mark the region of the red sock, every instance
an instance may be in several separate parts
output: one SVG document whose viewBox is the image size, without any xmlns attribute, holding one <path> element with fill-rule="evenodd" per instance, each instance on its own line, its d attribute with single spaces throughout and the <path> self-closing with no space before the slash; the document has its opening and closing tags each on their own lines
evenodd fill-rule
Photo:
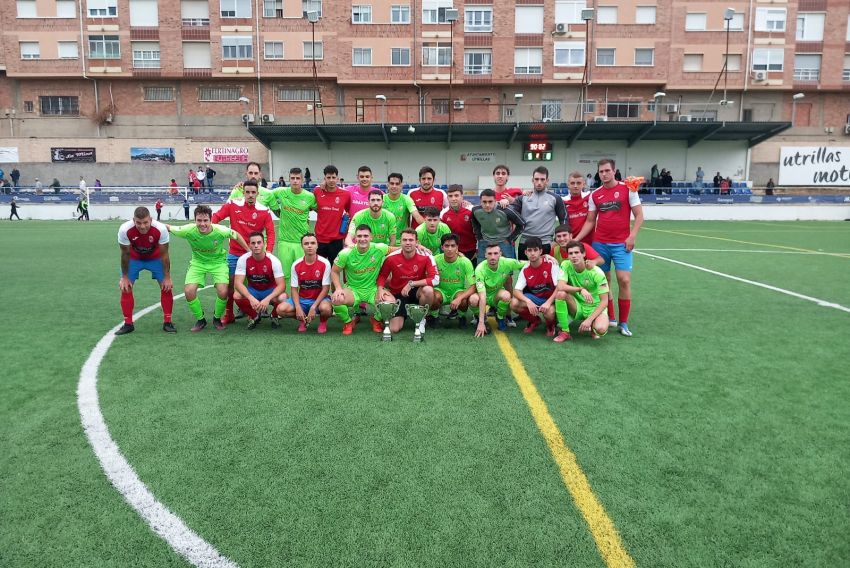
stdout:
<svg viewBox="0 0 850 568">
<path fill-rule="evenodd" d="M 538 318 L 535 317 L 531 315 L 529 310 L 527 309 L 523 309 L 518 315 L 523 319 L 530 323 L 534 323 Z"/>
<path fill-rule="evenodd" d="M 121 293 L 120 302 L 125 324 L 133 325 L 134 296 L 132 291 Z"/>
<path fill-rule="evenodd" d="M 234 293 L 230 292 L 227 299 L 225 315 L 224 318 L 232 320 L 234 317 L 234 309 L 233 311 L 234 299 L 233 294 Z M 243 308 L 241 303 L 237 302 L 237 305 L 242 309 L 245 314 L 250 313 Z"/>
<path fill-rule="evenodd" d="M 620 315 L 619 323 L 627 323 L 629 315 L 631 303 L 631 299 L 618 299 L 618 308 Z"/>
<path fill-rule="evenodd" d="M 616 319 L 613 300 L 609 297 L 607 307 L 608 316 L 610 321 L 615 321 Z"/>
<path fill-rule="evenodd" d="M 327 317 L 329 316 L 321 315 L 320 313 L 320 322 L 327 322 L 329 318 Z"/>
<path fill-rule="evenodd" d="M 171 322 L 172 320 L 173 303 L 174 303 L 172 291 L 161 291 L 161 304 L 163 312 L 163 318 L 164 322 Z"/>
<path fill-rule="evenodd" d="M 239 307 L 249 318 L 254 319 L 257 317 L 257 313 L 251 306 L 250 301 L 243 297 L 242 299 L 234 301 Z M 232 306 L 230 313 L 232 317 Z M 234 300 L 230 300 L 231 302 Z"/>
</svg>

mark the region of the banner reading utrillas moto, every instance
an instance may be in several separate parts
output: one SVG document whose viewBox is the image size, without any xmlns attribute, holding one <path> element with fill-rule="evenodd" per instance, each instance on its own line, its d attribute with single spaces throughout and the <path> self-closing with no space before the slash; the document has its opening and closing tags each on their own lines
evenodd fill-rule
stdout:
<svg viewBox="0 0 850 568">
<path fill-rule="evenodd" d="M 850 147 L 833 147 L 781 147 L 779 175 L 778 185 L 797 186 L 850 186 Z"/>
<path fill-rule="evenodd" d="M 203 150 L 203 161 L 206 163 L 247 163 L 249 160 L 249 151 L 247 147 L 205 147 Z"/>
</svg>

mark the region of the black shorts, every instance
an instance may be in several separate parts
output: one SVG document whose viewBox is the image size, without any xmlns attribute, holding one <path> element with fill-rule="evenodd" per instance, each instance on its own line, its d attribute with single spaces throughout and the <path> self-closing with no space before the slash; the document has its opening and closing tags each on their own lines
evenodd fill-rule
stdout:
<svg viewBox="0 0 850 568">
<path fill-rule="evenodd" d="M 460 253 L 462 254 L 472 262 L 474 268 L 475 267 L 476 267 L 478 262 L 477 251 L 477 249 L 474 250 Z"/>
<path fill-rule="evenodd" d="M 339 239 L 325 243 L 318 243 L 318 247 L 317 251 L 318 255 L 327 259 L 332 266 L 335 259 L 344 247 L 344 239 Z"/>
<path fill-rule="evenodd" d="M 402 317 L 406 319 L 408 318 L 406 307 L 408 305 L 419 305 L 419 301 L 417 295 L 419 288 L 413 286 L 407 296 L 397 296 L 396 299 L 401 301 L 400 307 L 395 317 Z"/>
</svg>

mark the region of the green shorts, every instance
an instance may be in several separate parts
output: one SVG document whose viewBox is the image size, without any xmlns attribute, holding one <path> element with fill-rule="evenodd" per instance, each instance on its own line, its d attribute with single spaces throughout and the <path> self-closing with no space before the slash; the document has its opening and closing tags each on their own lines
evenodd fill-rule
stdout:
<svg viewBox="0 0 850 568">
<path fill-rule="evenodd" d="M 577 312 L 574 319 L 579 320 L 584 320 L 591 316 L 596 309 L 599 305 L 599 303 L 588 304 L 576 299 Z"/>
<path fill-rule="evenodd" d="M 214 284 L 229 284 L 229 269 L 226 261 L 222 261 L 220 264 L 212 265 L 207 265 L 190 262 L 190 264 L 185 279 L 185 285 L 194 284 L 201 286 L 206 286 L 206 276 L 211 275 Z"/>
<path fill-rule="evenodd" d="M 358 306 L 362 303 L 368 304 L 374 307 L 377 294 L 377 287 L 364 289 L 349 288 L 352 292 L 354 296 L 354 307 Z"/>
<path fill-rule="evenodd" d="M 442 300 L 441 306 L 446 306 L 450 304 L 456 297 L 460 295 L 466 290 L 458 290 L 453 293 L 445 291 L 438 287 L 434 290 L 441 294 Z"/>
<path fill-rule="evenodd" d="M 304 255 L 303 249 L 300 243 L 296 243 L 284 241 L 278 241 L 278 252 L 277 256 L 281 263 L 284 272 L 284 276 L 288 284 L 291 277 L 291 268 L 295 261 L 296 260 Z"/>
</svg>

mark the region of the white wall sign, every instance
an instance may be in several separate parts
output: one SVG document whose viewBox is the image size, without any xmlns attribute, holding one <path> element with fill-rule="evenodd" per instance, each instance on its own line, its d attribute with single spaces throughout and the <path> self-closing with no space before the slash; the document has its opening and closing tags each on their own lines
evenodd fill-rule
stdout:
<svg viewBox="0 0 850 568">
<path fill-rule="evenodd" d="M 203 150 L 203 161 L 206 163 L 247 163 L 249 160 L 249 151 L 247 147 L 205 147 Z"/>
<path fill-rule="evenodd" d="M 0 147 L 0 163 L 19 163 L 19 151 L 18 147 Z"/>
<path fill-rule="evenodd" d="M 494 161 L 495 157 L 495 152 L 469 152 L 460 154 L 460 162 L 489 162 Z"/>
<path fill-rule="evenodd" d="M 850 147 L 781 147 L 780 164 L 778 185 L 797 186 L 850 186 Z"/>
</svg>

